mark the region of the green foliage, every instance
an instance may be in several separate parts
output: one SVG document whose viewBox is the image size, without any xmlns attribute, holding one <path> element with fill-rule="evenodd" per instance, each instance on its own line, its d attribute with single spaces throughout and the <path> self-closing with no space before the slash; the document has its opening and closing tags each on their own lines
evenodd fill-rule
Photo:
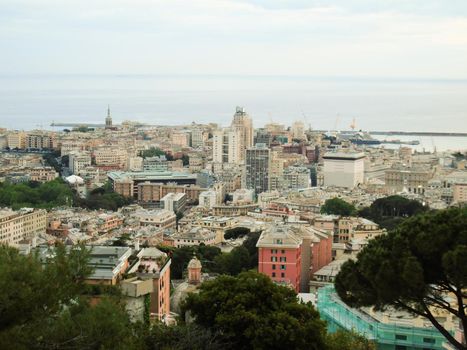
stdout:
<svg viewBox="0 0 467 350">
<path fill-rule="evenodd" d="M 252 271 L 242 273 L 236 277 L 223 275 L 212 281 L 205 282 L 201 285 L 199 293 L 189 295 L 181 307 L 184 312 L 189 311 L 196 324 L 217 333 L 226 344 L 226 349 L 323 349 L 325 345 L 325 323 L 319 319 L 319 313 L 309 304 L 299 304 L 295 293 L 292 289 L 274 284 L 267 276 Z"/>
<path fill-rule="evenodd" d="M 118 237 L 114 242 L 113 240 L 112 246 L 128 246 L 128 241 L 131 239 L 130 234 L 126 233 L 123 233 L 122 235 Z"/>
<path fill-rule="evenodd" d="M 103 186 L 92 190 L 86 198 L 81 198 L 76 194 L 74 201 L 76 206 L 93 210 L 104 209 L 108 210 L 117 211 L 121 207 L 131 204 L 134 201 L 130 198 L 127 198 L 113 191 L 111 184 L 108 182 Z"/>
<path fill-rule="evenodd" d="M 337 332 L 328 335 L 326 341 L 328 350 L 376 350 L 376 344 L 355 332 L 353 331 L 338 330 Z"/>
<path fill-rule="evenodd" d="M 171 279 L 182 279 L 187 267 L 188 263 L 192 258 L 194 254 L 199 258 L 203 266 L 203 271 L 224 274 L 236 275 L 241 272 L 256 268 L 258 263 L 258 258 L 256 244 L 261 234 L 256 232 L 249 234 L 247 239 L 243 242 L 242 246 L 234 248 L 230 253 L 222 253 L 219 248 L 202 244 L 198 246 L 186 246 L 178 248 L 162 246 L 157 247 L 171 256 Z"/>
<path fill-rule="evenodd" d="M 39 185 L 35 182 L 12 184 L 7 182 L 3 183 L 0 183 L 0 206 L 10 207 L 15 210 L 26 207 L 50 209 L 54 207 L 68 205 L 72 204 L 73 193 L 69 186 L 60 178 L 55 179 L 55 180 L 39 184 Z"/>
<path fill-rule="evenodd" d="M 216 271 L 220 273 L 232 275 L 237 275 L 241 272 L 249 269 L 250 257 L 248 250 L 245 247 L 241 246 L 240 247 L 236 247 L 229 253 L 225 253 L 217 256 L 214 261 L 216 266 Z"/>
<path fill-rule="evenodd" d="M 321 206 L 321 214 L 327 214 L 345 216 L 351 216 L 356 214 L 356 210 L 355 206 L 339 198 L 336 197 L 331 199 L 326 200 L 323 206 Z"/>
<path fill-rule="evenodd" d="M 227 239 L 236 239 L 244 236 L 250 233 L 250 229 L 243 227 L 238 227 L 230 229 L 229 229 L 225 231 L 224 238 Z"/>
<path fill-rule="evenodd" d="M 47 165 L 53 167 L 56 172 L 61 173 L 61 167 L 56 158 L 58 157 L 54 154 L 44 154 L 43 157 L 43 159 Z"/>
<path fill-rule="evenodd" d="M 141 157 L 144 158 L 159 156 L 167 154 L 164 151 L 159 148 L 156 148 L 152 147 L 148 150 L 145 150 L 141 152 Z"/>
<path fill-rule="evenodd" d="M 183 165 L 184 166 L 190 165 L 189 164 L 189 156 L 185 154 L 183 154 L 181 158 Z"/>
<path fill-rule="evenodd" d="M 403 309 L 428 318 L 432 323 L 453 345 L 458 346 L 454 338 L 438 322 L 431 312 L 430 307 L 438 308 L 458 316 L 463 326 L 467 330 L 467 318 L 464 312 L 463 300 L 467 286 L 467 208 L 452 208 L 445 211 L 429 212 L 407 219 L 393 231 L 370 241 L 367 247 L 358 254 L 357 261 L 349 261 L 344 264 L 336 278 L 335 286 L 337 292 L 344 302 L 352 306 L 375 306 L 380 309 L 389 306 Z M 449 294 L 458 301 L 449 305 L 443 296 Z"/>
<path fill-rule="evenodd" d="M 170 350 L 174 349 L 181 350 L 221 350 L 225 349 L 225 345 L 220 340 L 218 335 L 214 334 L 209 330 L 193 324 L 187 324 L 168 326 L 158 323 L 151 328 L 148 335 L 146 337 L 146 348 L 149 350 Z"/>
<path fill-rule="evenodd" d="M 411 200 L 398 195 L 395 195 L 375 200 L 370 207 L 363 208 L 359 213 L 359 215 L 369 219 L 379 224 L 383 228 L 390 230 L 394 229 L 408 217 L 427 211 L 430 208 L 415 200 Z"/>
</svg>

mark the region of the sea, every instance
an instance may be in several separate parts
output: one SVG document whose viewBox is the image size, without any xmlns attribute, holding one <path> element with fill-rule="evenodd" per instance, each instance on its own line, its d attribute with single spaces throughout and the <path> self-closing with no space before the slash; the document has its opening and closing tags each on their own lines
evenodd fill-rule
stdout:
<svg viewBox="0 0 467 350">
<path fill-rule="evenodd" d="M 354 119 L 357 130 L 380 131 L 467 132 L 467 80 L 418 79 L 286 76 L 182 75 L 149 74 L 144 75 L 0 75 L 0 127 L 20 130 L 51 129 L 50 123 L 103 123 L 109 104 L 114 123 L 131 120 L 154 125 L 179 125 L 191 123 L 217 123 L 222 126 L 228 126 L 237 106 L 242 106 L 252 116 L 255 128 L 271 122 L 289 125 L 294 121 L 303 121 L 307 127 L 319 130 L 348 130 Z M 467 137 L 414 137 L 410 136 L 384 136 L 382 138 L 416 140 L 421 144 L 413 147 L 421 151 L 467 149 Z"/>
</svg>

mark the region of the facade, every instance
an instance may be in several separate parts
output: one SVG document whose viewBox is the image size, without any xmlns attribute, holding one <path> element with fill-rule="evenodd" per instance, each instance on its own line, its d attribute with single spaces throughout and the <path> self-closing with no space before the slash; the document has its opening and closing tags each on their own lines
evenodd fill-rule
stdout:
<svg viewBox="0 0 467 350">
<path fill-rule="evenodd" d="M 55 170 L 54 168 L 50 167 L 34 167 L 36 168 L 31 168 L 27 170 L 31 181 L 44 182 L 52 181 L 52 180 L 56 179 L 59 175 Z"/>
<path fill-rule="evenodd" d="M 238 131 L 240 134 L 240 161 L 244 161 L 245 155 L 246 150 L 253 145 L 254 131 L 251 117 L 246 113 L 244 108 L 237 106 L 235 114 L 234 114 L 231 126 L 232 129 Z"/>
<path fill-rule="evenodd" d="M 139 210 L 131 215 L 136 218 L 139 222 L 141 226 L 152 226 L 163 229 L 170 228 L 175 228 L 176 224 L 176 216 L 174 212 L 169 210 L 161 209 L 157 209 L 153 210 Z"/>
<path fill-rule="evenodd" d="M 0 210 L 0 244 L 16 245 L 21 241 L 25 239 L 32 238 L 40 233 L 45 233 L 47 226 L 47 211 L 42 209 L 36 209 L 24 208 L 17 211 L 9 210 L 11 209 Z"/>
<path fill-rule="evenodd" d="M 20 149 L 24 149 L 26 146 L 26 134 L 23 132 L 12 132 L 7 134 L 7 144 L 10 149 L 16 149 L 14 148 Z"/>
<path fill-rule="evenodd" d="M 163 154 L 162 156 L 150 157 L 143 159 L 143 171 L 167 171 L 168 169 L 168 164 L 167 159 Z"/>
<path fill-rule="evenodd" d="M 182 193 L 186 194 L 186 199 L 187 203 L 195 203 L 198 199 L 200 195 L 205 189 L 198 186 L 188 185 L 179 185 L 171 183 L 164 184 L 160 183 L 154 183 L 147 182 L 138 184 L 137 189 L 137 198 L 139 203 L 144 206 L 156 206 L 160 203 L 161 199 L 169 193 Z M 128 183 L 126 186 L 128 190 Z"/>
<path fill-rule="evenodd" d="M 191 174 L 167 171 L 162 172 L 160 171 L 144 171 L 130 172 L 112 171 L 107 174 L 109 179 L 112 184 L 114 191 L 123 195 L 144 201 L 144 199 L 141 199 L 139 194 L 140 190 L 144 190 L 146 185 L 156 185 L 158 192 L 160 186 L 164 184 L 171 185 L 195 185 L 197 178 L 195 174 Z M 156 199 L 149 199 L 157 202 L 171 190 L 166 193 L 162 194 Z M 144 184 L 143 187 L 138 186 Z M 175 193 L 179 191 L 171 191 Z"/>
<path fill-rule="evenodd" d="M 248 148 L 246 151 L 245 169 L 246 188 L 254 190 L 256 194 L 269 191 L 270 189 L 271 150 L 264 144 L 258 144 L 254 147 Z"/>
<path fill-rule="evenodd" d="M 208 135 L 200 128 L 193 128 L 191 131 L 191 147 L 196 148 L 202 148 L 204 145 L 205 139 L 205 135 Z"/>
<path fill-rule="evenodd" d="M 349 188 L 354 188 L 363 183 L 364 181 L 364 162 L 365 154 L 361 152 L 328 152 L 323 156 L 324 164 L 323 172 L 324 178 L 324 186 L 333 186 Z"/>
<path fill-rule="evenodd" d="M 105 148 L 100 148 L 94 151 L 93 155 L 94 155 L 95 162 L 97 166 L 116 167 L 114 168 L 125 169 L 128 155 L 126 151 L 122 149 L 117 149 L 109 147 L 103 147 Z"/>
<path fill-rule="evenodd" d="M 184 193 L 173 193 L 171 192 L 164 196 L 161 200 L 161 208 L 166 210 L 176 212 L 174 213 L 182 212 L 186 209 L 185 208 L 187 200 L 187 195 Z"/>
<path fill-rule="evenodd" d="M 158 321 L 166 322 L 170 314 L 170 272 L 171 260 L 167 255 L 156 248 L 150 247 L 152 248 L 143 248 L 138 255 L 139 263 L 136 273 L 137 278 L 144 281 L 147 280 L 152 280 L 152 292 L 149 293 L 150 302 L 149 304 L 150 318 L 160 320 Z"/>
<path fill-rule="evenodd" d="M 275 224 L 262 232 L 257 244 L 258 250 L 258 271 L 267 275 L 275 282 L 292 286 L 296 291 L 305 292 L 309 292 L 309 283 L 314 272 L 315 272 L 332 261 L 332 234 L 325 231 L 319 230 L 307 225 Z"/>
<path fill-rule="evenodd" d="M 212 207 L 220 203 L 217 202 L 217 195 L 216 191 L 212 190 L 207 190 L 209 191 L 204 191 L 200 193 L 199 198 L 199 206 L 202 207 L 209 209 L 214 208 Z"/>
<path fill-rule="evenodd" d="M 72 152 L 74 153 L 69 153 L 69 168 L 72 174 L 79 174 L 83 172 L 85 168 L 91 166 L 91 158 L 90 154 L 84 153 L 76 153 Z"/>
<path fill-rule="evenodd" d="M 436 350 L 443 350 L 445 339 L 440 332 L 435 329 L 427 320 L 420 318 L 415 318 L 408 314 L 392 311 L 388 314 L 384 314 L 379 312 L 373 312 L 367 309 L 354 309 L 349 307 L 341 301 L 334 290 L 333 286 L 328 286 L 318 289 L 318 297 L 317 308 L 320 314 L 321 318 L 328 322 L 328 332 L 334 332 L 338 330 L 343 330 L 354 331 L 375 342 L 379 350 L 396 350 L 400 349 L 413 350 L 423 350 L 427 349 Z M 447 327 L 448 323 L 443 325 Z"/>
<path fill-rule="evenodd" d="M 392 168 L 385 171 L 385 186 L 391 190 L 399 192 L 405 189 L 411 193 L 423 194 L 428 185 L 428 181 L 432 179 L 433 175 L 433 170 L 425 168 L 417 167 L 407 167 L 397 166 Z"/>
<path fill-rule="evenodd" d="M 190 246 L 198 246 L 201 244 L 208 245 L 212 245 L 217 244 L 222 242 L 217 239 L 217 236 L 215 232 L 206 228 L 194 226 L 183 232 L 178 232 L 172 236 L 174 241 L 175 247 Z"/>
<path fill-rule="evenodd" d="M 52 136 L 43 134 L 28 134 L 26 138 L 26 148 L 43 149 L 52 149 L 54 146 L 54 141 Z"/>
<path fill-rule="evenodd" d="M 222 164 L 223 163 L 241 164 L 240 163 L 242 159 L 241 153 L 242 151 L 241 145 L 242 139 L 242 135 L 240 131 L 232 128 L 225 128 L 213 132 L 213 162 Z"/>
<path fill-rule="evenodd" d="M 303 166 L 292 166 L 285 168 L 282 175 L 283 179 L 283 189 L 302 189 L 310 187 L 310 170 Z"/>
<path fill-rule="evenodd" d="M 452 186 L 453 190 L 453 201 L 457 203 L 466 203 L 467 201 L 467 183 L 457 183 Z"/>
</svg>

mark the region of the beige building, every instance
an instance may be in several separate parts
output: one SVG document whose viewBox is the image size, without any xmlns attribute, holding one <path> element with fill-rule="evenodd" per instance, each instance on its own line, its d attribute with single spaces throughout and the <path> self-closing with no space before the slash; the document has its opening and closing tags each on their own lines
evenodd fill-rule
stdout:
<svg viewBox="0 0 467 350">
<path fill-rule="evenodd" d="M 30 176 L 30 180 L 33 181 L 42 182 L 46 182 L 51 181 L 58 177 L 59 175 L 55 170 L 54 168 L 50 167 L 36 167 L 28 170 Z"/>
<path fill-rule="evenodd" d="M 4 210 L 0 210 L 0 243 L 11 245 L 17 245 L 22 239 L 32 238 L 37 234 L 46 232 L 47 224 L 47 211 L 42 209 L 36 209 L 25 208 L 15 211 L 8 209 Z"/>
<path fill-rule="evenodd" d="M 45 149 L 52 149 L 54 146 L 54 140 L 52 136 L 44 134 L 28 134 L 26 138 L 26 147 L 28 148 Z"/>
<path fill-rule="evenodd" d="M 222 164 L 223 163 L 228 163 L 239 164 L 242 159 L 242 135 L 240 131 L 236 129 L 230 128 L 225 128 L 213 132 L 213 145 L 212 149 L 213 153 L 213 162 Z"/>
<path fill-rule="evenodd" d="M 157 209 L 155 210 L 140 210 L 136 211 L 133 215 L 139 222 L 141 226 L 152 226 L 165 229 L 166 228 L 175 228 L 176 224 L 176 216 L 174 212 L 169 210 L 161 209 Z"/>
<path fill-rule="evenodd" d="M 394 166 L 394 167 L 385 171 L 385 186 L 393 191 L 399 192 L 405 190 L 412 193 L 423 194 L 428 185 L 428 181 L 433 178 L 434 170 L 426 168 L 420 167 L 414 167 Z"/>
<path fill-rule="evenodd" d="M 243 161 L 245 157 L 245 153 L 248 148 L 253 146 L 254 131 L 251 117 L 246 113 L 244 108 L 237 106 L 235 114 L 234 114 L 231 126 L 232 129 L 238 131 L 240 134 L 240 160 Z"/>
<path fill-rule="evenodd" d="M 453 201 L 457 203 L 466 203 L 467 201 L 467 183 L 457 183 L 452 186 L 453 190 Z"/>
<path fill-rule="evenodd" d="M 16 148 L 20 149 L 24 149 L 26 146 L 26 134 L 23 132 L 13 132 L 8 134 L 7 139 L 7 143 L 9 148 L 12 149 Z"/>
<path fill-rule="evenodd" d="M 105 148 L 101 148 L 94 151 L 94 156 L 96 165 L 101 166 L 115 166 L 125 170 L 128 155 L 126 151 L 122 149 L 109 148 Z"/>
</svg>

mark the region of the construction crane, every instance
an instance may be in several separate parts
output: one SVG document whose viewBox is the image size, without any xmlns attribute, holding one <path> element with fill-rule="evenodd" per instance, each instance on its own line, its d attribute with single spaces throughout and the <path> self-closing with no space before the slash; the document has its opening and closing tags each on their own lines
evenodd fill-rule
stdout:
<svg viewBox="0 0 467 350">
<path fill-rule="evenodd" d="M 354 131 L 356 127 L 356 121 L 355 116 L 352 120 L 352 124 L 351 122 L 350 127 L 352 130 L 353 131 Z"/>
</svg>

